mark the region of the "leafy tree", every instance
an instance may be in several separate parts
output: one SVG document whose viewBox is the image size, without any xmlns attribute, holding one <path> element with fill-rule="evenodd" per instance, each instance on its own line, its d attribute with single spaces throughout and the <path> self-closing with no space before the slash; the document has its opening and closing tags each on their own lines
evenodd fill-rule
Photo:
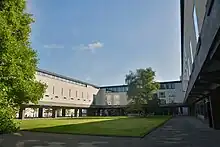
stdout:
<svg viewBox="0 0 220 147">
<path fill-rule="evenodd" d="M 42 97 L 45 90 L 46 86 L 35 80 L 35 71 L 36 73 L 38 59 L 37 58 L 37 53 L 31 48 L 29 40 L 29 35 L 31 31 L 30 25 L 33 21 L 30 14 L 25 12 L 26 0 L 1 0 L 0 3 L 0 81 L 1 85 L 0 91 L 1 99 L 5 99 L 7 104 L 14 106 L 21 105 L 19 104 L 31 102 L 36 103 Z"/>
<path fill-rule="evenodd" d="M 25 12 L 26 0 L 1 0 L 0 3 L 0 109 L 11 110 L 5 108 L 15 108 L 21 104 L 30 102 L 37 103 L 39 99 L 43 96 L 46 86 L 35 80 L 35 74 L 38 60 L 36 51 L 32 50 L 29 40 L 29 35 L 31 31 L 30 25 L 33 21 L 30 14 Z M 7 114 L 6 112 L 3 114 Z"/>
<path fill-rule="evenodd" d="M 150 101 L 148 100 L 152 100 L 153 96 L 153 95 L 159 87 L 159 85 L 155 80 L 155 71 L 152 70 L 152 68 L 147 68 L 145 69 L 137 69 L 135 72 L 131 71 L 126 76 L 125 82 L 128 84 L 128 93 L 127 91 L 128 99 L 131 100 L 131 101 L 129 105 L 130 108 L 137 112 L 143 111 L 143 107 L 141 106 L 144 104 L 146 104 Z"/>
</svg>

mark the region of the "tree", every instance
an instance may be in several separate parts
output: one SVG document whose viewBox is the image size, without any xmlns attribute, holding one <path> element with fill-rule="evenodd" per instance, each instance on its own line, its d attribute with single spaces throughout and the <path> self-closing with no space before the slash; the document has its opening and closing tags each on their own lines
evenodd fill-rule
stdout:
<svg viewBox="0 0 220 147">
<path fill-rule="evenodd" d="M 1 0 L 0 3 L 0 109 L 4 109 L 6 107 L 11 107 L 15 108 L 24 103 L 28 103 L 30 102 L 37 103 L 40 98 L 43 97 L 43 93 L 45 92 L 46 85 L 42 84 L 35 80 L 35 74 L 37 67 L 38 60 L 36 51 L 34 51 L 31 47 L 29 39 L 29 35 L 31 31 L 30 25 L 33 21 L 30 14 L 25 12 L 26 0 Z"/>
<path fill-rule="evenodd" d="M 126 76 L 125 82 L 128 84 L 128 93 L 127 91 L 128 98 L 131 102 L 129 103 L 129 107 L 132 109 L 137 112 L 143 111 L 143 107 L 141 106 L 144 104 L 146 104 L 150 101 L 148 100 L 152 100 L 153 96 L 153 95 L 157 90 L 159 88 L 159 84 L 155 81 L 155 71 L 152 70 L 152 68 L 148 68 L 144 69 L 137 69 L 135 72 L 131 71 Z"/>
</svg>

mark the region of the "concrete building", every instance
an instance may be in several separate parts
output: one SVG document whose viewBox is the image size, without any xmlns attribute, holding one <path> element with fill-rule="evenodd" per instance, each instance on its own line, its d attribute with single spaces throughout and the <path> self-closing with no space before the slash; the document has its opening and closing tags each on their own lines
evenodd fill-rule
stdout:
<svg viewBox="0 0 220 147">
<path fill-rule="evenodd" d="M 220 86 L 219 88 L 220 80 L 220 49 L 219 45 L 220 41 L 220 4 L 219 0 L 180 0 L 181 16 L 181 51 L 182 79 L 182 83 L 184 94 L 184 102 L 190 106 L 191 114 L 205 121 L 209 122 L 210 127 L 212 127 L 216 129 L 220 129 L 220 117 L 218 113 L 220 106 L 220 98 L 217 96 L 220 95 Z"/>
<path fill-rule="evenodd" d="M 183 103 L 183 97 L 182 82 L 180 81 L 171 81 L 167 82 L 160 82 L 160 87 L 158 91 L 157 92 L 158 98 L 161 100 L 161 104 L 169 104 L 174 103 L 172 104 L 179 103 Z"/>
<path fill-rule="evenodd" d="M 42 99 L 40 99 L 37 105 L 31 103 L 24 105 L 18 114 L 17 114 L 19 118 L 30 117 L 61 117 L 72 116 L 77 117 L 85 115 L 110 115 L 109 112 L 112 115 L 124 115 L 123 108 L 125 108 L 130 101 L 127 96 L 128 86 L 126 85 L 107 86 L 99 87 L 95 85 L 64 76 L 50 72 L 44 70 L 38 69 L 36 76 L 36 80 L 37 80 L 48 85 L 45 93 Z M 157 93 L 158 97 L 163 100 L 163 104 L 178 103 L 183 103 L 183 97 L 181 83 L 180 81 L 173 81 L 169 82 L 160 82 L 160 88 Z"/>
</svg>

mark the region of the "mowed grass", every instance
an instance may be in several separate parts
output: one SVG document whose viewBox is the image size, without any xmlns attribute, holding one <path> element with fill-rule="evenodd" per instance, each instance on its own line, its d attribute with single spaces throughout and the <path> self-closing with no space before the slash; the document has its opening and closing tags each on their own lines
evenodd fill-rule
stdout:
<svg viewBox="0 0 220 147">
<path fill-rule="evenodd" d="M 87 117 L 79 118 L 57 119 L 44 119 L 22 120 L 21 123 L 21 130 L 36 131 L 42 132 L 57 133 L 78 134 L 97 135 L 120 136 L 128 136 L 141 137 L 143 136 L 154 128 L 162 124 L 170 118 L 170 116 L 154 116 L 152 117 L 143 118 L 131 117 Z"/>
</svg>

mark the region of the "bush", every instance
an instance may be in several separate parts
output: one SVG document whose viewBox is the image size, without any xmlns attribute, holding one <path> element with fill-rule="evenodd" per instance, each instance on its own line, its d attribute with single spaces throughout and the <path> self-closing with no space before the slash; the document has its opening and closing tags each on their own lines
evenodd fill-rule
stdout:
<svg viewBox="0 0 220 147">
<path fill-rule="evenodd" d="M 15 132 L 19 130 L 19 124 L 20 123 L 16 122 L 15 117 L 16 112 L 13 108 L 7 107 L 0 107 L 0 134 L 6 133 L 10 133 Z"/>
</svg>

